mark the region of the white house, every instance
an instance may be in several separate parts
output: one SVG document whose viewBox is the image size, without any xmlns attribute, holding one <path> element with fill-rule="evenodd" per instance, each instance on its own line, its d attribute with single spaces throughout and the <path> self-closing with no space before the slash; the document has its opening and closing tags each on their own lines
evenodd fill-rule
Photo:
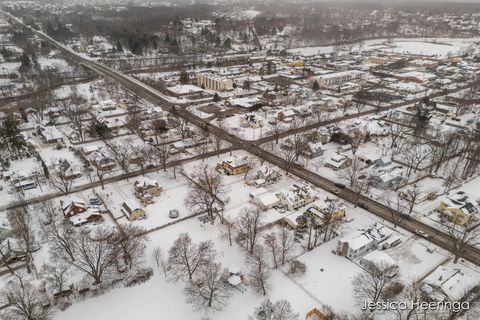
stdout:
<svg viewBox="0 0 480 320">
<path fill-rule="evenodd" d="M 290 190 L 283 190 L 278 193 L 280 199 L 282 204 L 286 206 L 290 210 L 294 210 L 312 202 L 315 201 L 315 197 L 309 185 L 305 185 L 301 186 L 294 184 Z"/>
<path fill-rule="evenodd" d="M 336 252 L 350 259 L 355 259 L 360 257 L 372 250 L 383 247 L 382 243 L 392 235 L 392 231 L 384 226 L 376 223 L 363 229 L 352 233 L 338 240 Z"/>
<path fill-rule="evenodd" d="M 63 136 L 61 132 L 54 126 L 38 126 L 37 129 L 38 134 L 41 136 L 44 142 L 49 144 L 54 143 L 59 143 L 63 142 Z"/>
<path fill-rule="evenodd" d="M 445 301 L 459 301 L 471 290 L 480 283 L 480 278 L 476 272 L 460 264 L 449 263 L 445 265 L 440 266 L 421 281 L 423 290 L 433 299 L 440 302 Z"/>
<path fill-rule="evenodd" d="M 268 210 L 280 204 L 281 203 L 281 199 L 279 198 L 275 192 L 269 191 L 258 195 L 253 199 L 253 203 L 254 203 L 260 208 L 263 210 Z"/>
<path fill-rule="evenodd" d="M 393 277 L 397 275 L 399 267 L 398 266 L 392 257 L 390 257 L 386 252 L 375 250 L 368 253 L 361 258 L 359 262 L 362 266 L 370 268 L 374 267 L 380 270 L 388 270 L 388 276 Z"/>
</svg>

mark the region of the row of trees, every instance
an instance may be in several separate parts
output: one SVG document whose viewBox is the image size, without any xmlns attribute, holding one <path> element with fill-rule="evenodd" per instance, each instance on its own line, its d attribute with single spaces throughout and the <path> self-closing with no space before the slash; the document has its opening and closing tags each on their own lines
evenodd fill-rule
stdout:
<svg viewBox="0 0 480 320">
<path fill-rule="evenodd" d="M 20 249 L 25 253 L 25 265 L 29 273 L 33 271 L 38 275 L 47 289 L 54 294 L 69 289 L 70 279 L 74 274 L 80 275 L 88 285 L 107 287 L 111 281 L 119 278 L 123 279 L 136 273 L 132 270 L 141 270 L 142 266 L 146 239 L 145 233 L 142 229 L 129 225 L 117 230 L 98 228 L 90 232 L 84 229 L 75 229 L 69 221 L 63 218 L 60 209 L 49 200 L 38 204 L 33 208 L 29 208 L 24 204 L 8 214 L 13 234 Z M 49 308 L 45 308 L 38 287 L 31 282 L 25 281 L 26 277 L 22 272 L 11 266 L 6 246 L 0 249 L 0 259 L 12 276 L 12 280 L 4 287 L 0 295 L 0 299 L 4 304 L 10 306 L 0 313 L 9 319 L 49 319 L 51 312 Z M 38 248 L 37 230 L 39 230 L 40 239 L 49 245 L 50 263 L 44 265 L 39 272 L 33 267 L 31 253 Z M 38 213 L 35 218 L 31 213 L 31 209 Z"/>
</svg>

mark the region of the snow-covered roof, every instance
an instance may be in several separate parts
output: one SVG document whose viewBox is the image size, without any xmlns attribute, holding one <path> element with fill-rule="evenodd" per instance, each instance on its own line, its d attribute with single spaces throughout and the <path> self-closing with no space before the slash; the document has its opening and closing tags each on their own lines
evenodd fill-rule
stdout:
<svg viewBox="0 0 480 320">
<path fill-rule="evenodd" d="M 71 195 L 66 201 L 64 201 L 62 208 L 65 212 L 66 211 L 70 208 L 69 207 L 77 206 L 76 207 L 86 208 L 86 202 L 82 199 L 79 197 L 75 195 Z"/>
<path fill-rule="evenodd" d="M 203 89 L 194 85 L 188 84 L 184 84 L 186 85 L 177 85 L 170 87 L 166 88 L 170 91 L 174 93 L 179 95 L 183 95 L 197 93 L 203 92 Z"/>
<path fill-rule="evenodd" d="M 253 189 L 250 193 L 250 196 L 254 198 L 255 197 L 257 197 L 262 194 L 268 192 L 268 190 L 262 187 L 260 188 Z"/>
<path fill-rule="evenodd" d="M 478 206 L 476 201 L 472 197 L 472 196 L 463 191 L 459 190 L 458 192 L 451 193 L 443 198 L 442 201 L 448 208 L 456 208 L 460 209 L 467 215 L 478 212 Z"/>
<path fill-rule="evenodd" d="M 395 261 L 386 253 L 384 251 L 374 250 L 362 257 L 362 261 L 367 261 L 373 264 L 378 267 L 380 266 L 384 267 L 388 267 L 396 265 Z"/>
<path fill-rule="evenodd" d="M 69 218 L 70 222 L 71 221 L 74 226 L 78 226 L 84 224 L 88 222 L 88 218 L 93 217 L 100 219 L 101 217 L 100 213 L 96 211 L 90 210 L 86 210 L 88 211 L 83 212 Z"/>
<path fill-rule="evenodd" d="M 274 192 L 268 192 L 258 195 L 256 198 L 262 205 L 267 206 L 267 207 L 276 204 L 278 201 L 279 203 L 279 198 L 277 196 Z"/>
<path fill-rule="evenodd" d="M 41 127 L 40 131 L 43 137 L 48 141 L 57 140 L 62 138 L 62 133 L 54 126 L 47 126 L 45 127 Z"/>
<path fill-rule="evenodd" d="M 246 165 L 246 157 L 240 157 L 236 155 L 232 155 L 234 156 L 230 156 L 223 159 L 223 162 L 234 168 Z"/>
<path fill-rule="evenodd" d="M 124 201 L 123 207 L 129 211 L 129 213 L 130 213 L 138 209 L 141 209 L 141 207 L 139 203 L 134 199 L 130 198 L 129 198 Z"/>
<path fill-rule="evenodd" d="M 387 239 L 392 235 L 392 231 L 384 226 L 380 224 L 375 223 L 371 225 L 360 229 L 346 236 L 339 240 L 341 242 L 347 242 L 352 250 L 356 250 L 361 248 L 373 242 L 378 244 Z"/>
<path fill-rule="evenodd" d="M 135 187 L 141 188 L 154 187 L 159 186 L 158 182 L 156 180 L 148 178 L 149 177 L 143 176 L 142 176 L 134 183 Z"/>
<path fill-rule="evenodd" d="M 423 279 L 422 282 L 442 291 L 450 299 L 454 301 L 459 301 L 463 296 L 467 292 L 475 286 L 480 283 L 480 277 L 477 273 L 459 264 L 449 265 L 440 266 L 433 272 Z"/>
</svg>

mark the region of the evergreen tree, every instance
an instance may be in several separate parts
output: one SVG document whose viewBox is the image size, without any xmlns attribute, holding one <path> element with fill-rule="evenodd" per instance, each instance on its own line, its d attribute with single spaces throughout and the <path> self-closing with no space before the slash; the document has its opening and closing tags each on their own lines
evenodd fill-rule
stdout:
<svg viewBox="0 0 480 320">
<path fill-rule="evenodd" d="M 20 157 L 20 151 L 26 146 L 26 142 L 18 127 L 17 122 L 12 114 L 9 114 L 5 119 L 0 129 L 0 133 L 3 143 L 9 150 L 13 152 L 17 152 L 18 156 Z"/>
<path fill-rule="evenodd" d="M 312 86 L 312 90 L 314 91 L 318 91 L 320 89 L 318 81 L 315 81 Z"/>
<path fill-rule="evenodd" d="M 226 38 L 224 42 L 224 47 L 230 49 L 231 49 L 232 40 L 230 38 Z"/>
<path fill-rule="evenodd" d="M 267 66 L 267 75 L 269 75 L 275 72 L 276 72 L 275 68 L 272 61 L 268 61 Z"/>
<path fill-rule="evenodd" d="M 32 65 L 32 63 L 30 57 L 24 52 L 21 57 L 21 64 L 19 68 L 20 73 L 21 72 L 25 72 L 29 71 Z"/>
<path fill-rule="evenodd" d="M 181 84 L 187 84 L 189 81 L 189 77 L 186 71 L 184 70 L 182 71 L 181 71 L 179 80 Z"/>
<path fill-rule="evenodd" d="M 44 174 L 44 175 L 48 180 L 49 176 L 49 170 L 44 161 L 42 160 L 41 162 Z"/>
<path fill-rule="evenodd" d="M 119 41 L 117 41 L 116 46 L 116 51 L 119 52 L 123 52 L 123 48 L 121 42 Z"/>
<path fill-rule="evenodd" d="M 247 80 L 246 79 L 243 83 L 243 89 L 246 90 L 250 90 L 250 82 Z"/>
<path fill-rule="evenodd" d="M 216 91 L 213 97 L 213 101 L 215 102 L 219 102 L 221 100 L 217 92 Z"/>
</svg>

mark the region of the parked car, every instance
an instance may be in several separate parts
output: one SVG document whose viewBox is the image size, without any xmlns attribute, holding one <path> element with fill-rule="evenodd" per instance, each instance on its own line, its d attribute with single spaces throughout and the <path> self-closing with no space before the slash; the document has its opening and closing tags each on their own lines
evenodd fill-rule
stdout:
<svg viewBox="0 0 480 320">
<path fill-rule="evenodd" d="M 176 209 L 171 209 L 169 212 L 169 218 L 178 218 L 179 216 L 179 211 Z"/>
<path fill-rule="evenodd" d="M 333 189 L 332 187 L 331 192 L 335 194 L 339 194 L 340 192 L 338 189 L 334 188 Z"/>
<path fill-rule="evenodd" d="M 431 236 L 422 230 L 418 229 L 417 230 L 416 228 L 415 233 L 418 235 L 422 237 L 427 239 L 428 238 Z"/>
<path fill-rule="evenodd" d="M 359 207 L 363 209 L 368 210 L 368 208 L 369 208 L 367 204 L 362 202 L 359 202 L 358 204 L 358 208 Z"/>
<path fill-rule="evenodd" d="M 89 204 L 92 206 L 96 206 L 94 205 L 98 206 L 102 204 L 100 200 L 101 199 L 95 198 L 90 198 L 89 200 Z"/>
<path fill-rule="evenodd" d="M 341 189 L 345 189 L 346 187 L 347 186 L 341 183 L 335 183 L 334 185 L 339 188 Z"/>
</svg>

